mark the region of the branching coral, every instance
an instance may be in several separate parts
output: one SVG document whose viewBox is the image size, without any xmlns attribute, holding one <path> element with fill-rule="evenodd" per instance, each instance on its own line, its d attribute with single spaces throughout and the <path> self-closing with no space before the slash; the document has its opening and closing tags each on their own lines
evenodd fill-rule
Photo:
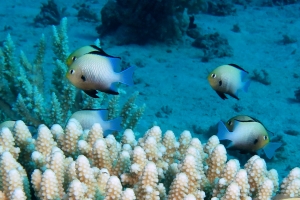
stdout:
<svg viewBox="0 0 300 200">
<path fill-rule="evenodd" d="M 108 103 L 109 119 L 122 115 L 123 119 L 122 128 L 134 128 L 144 112 L 145 105 L 140 107 L 135 104 L 135 100 L 138 94 L 137 92 L 125 103 L 121 111 L 118 108 L 120 102 L 118 96 L 110 98 L 104 93 L 99 94 L 100 98 L 96 100 L 86 95 L 82 92 L 77 90 L 74 86 L 69 83 L 65 76 L 67 69 L 65 62 L 69 54 L 67 30 L 67 19 L 63 17 L 60 27 L 53 26 L 53 38 L 52 42 L 53 46 L 55 68 L 53 72 L 52 76 L 45 69 L 43 65 L 46 47 L 46 42 L 43 34 L 41 38 L 38 47 L 38 51 L 32 65 L 28 60 L 24 52 L 21 51 L 20 58 L 20 62 L 18 62 L 15 53 L 15 46 L 10 35 L 7 36 L 4 46 L 1 52 L 4 55 L 0 57 L 0 70 L 4 72 L 1 73 L 0 94 L 1 94 L 0 103 L 1 114 L 0 121 L 22 119 L 27 125 L 32 125 L 36 127 L 40 124 L 50 125 L 57 123 L 63 126 L 72 113 L 81 109 L 95 109 L 106 108 Z M 52 77 L 51 84 L 47 81 L 46 75 Z M 123 94 L 126 92 L 120 92 Z"/>
<path fill-rule="evenodd" d="M 242 170 L 238 160 L 227 160 L 225 147 L 219 143 L 214 135 L 204 147 L 199 140 L 191 137 L 188 131 L 184 131 L 179 139 L 175 138 L 173 132 L 168 130 L 163 137 L 160 128 L 156 126 L 148 130 L 137 143 L 131 130 L 126 130 L 121 142 L 115 141 L 113 136 L 104 139 L 99 124 L 95 124 L 93 129 L 86 133 L 82 131 L 79 123 L 73 119 L 68 122 L 65 132 L 59 125 L 54 125 L 50 130 L 44 125 L 40 125 L 36 141 L 27 131 L 27 127 L 22 121 L 18 121 L 13 129 L 13 139 L 20 142 L 10 143 L 10 148 L 0 148 L 0 196 L 4 199 L 30 199 L 35 198 L 42 199 L 108 199 L 134 200 L 155 199 L 170 200 L 195 199 L 199 200 L 210 199 L 218 199 L 229 200 L 238 199 L 247 200 L 253 198 L 269 200 L 277 192 L 281 195 L 293 197 L 299 195 L 300 187 L 300 169 L 295 167 L 283 181 L 279 189 L 278 175 L 275 169 L 268 171 L 264 160 L 258 156 L 253 156 L 246 164 Z M 10 152 L 12 148 L 26 149 L 30 143 L 23 143 L 28 140 L 33 140 L 31 158 L 25 158 L 33 163 L 33 170 L 19 163 L 24 158 Z M 83 141 L 91 145 L 92 153 L 81 154 L 80 146 Z M 61 137 L 68 138 L 74 131 L 76 135 L 71 142 L 63 142 L 59 141 Z M 179 148 L 189 146 L 184 150 L 179 152 Z M 31 186 L 34 191 L 32 198 L 30 191 Z M 73 127 L 73 131 L 69 132 L 70 127 Z M 59 131 L 62 136 L 57 138 Z"/>
</svg>

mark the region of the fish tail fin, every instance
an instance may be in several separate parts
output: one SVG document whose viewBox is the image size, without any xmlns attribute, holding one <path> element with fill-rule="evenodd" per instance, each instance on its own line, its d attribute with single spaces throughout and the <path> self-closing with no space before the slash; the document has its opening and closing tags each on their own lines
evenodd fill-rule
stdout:
<svg viewBox="0 0 300 200">
<path fill-rule="evenodd" d="M 248 92 L 248 89 L 250 85 L 251 81 L 252 80 L 249 80 L 243 83 L 243 90 L 246 92 Z"/>
<path fill-rule="evenodd" d="M 269 160 L 270 159 L 274 156 L 276 150 L 281 146 L 282 146 L 282 143 L 278 143 L 280 142 L 276 143 L 270 142 L 264 147 L 263 148 L 264 152 Z"/>
<path fill-rule="evenodd" d="M 111 119 L 113 120 L 105 121 L 107 125 L 107 130 L 104 131 L 104 137 L 105 137 L 110 134 L 111 134 L 115 131 L 119 131 L 122 130 L 121 124 L 122 120 L 122 118 L 121 117 L 116 117 L 118 118 Z"/>
<path fill-rule="evenodd" d="M 120 73 L 120 82 L 122 83 L 130 86 L 134 84 L 133 81 L 133 74 L 135 67 L 133 66 L 130 67 L 121 72 Z"/>
<path fill-rule="evenodd" d="M 109 129 L 112 130 L 119 131 L 123 128 L 121 126 L 122 118 L 120 117 L 116 117 L 118 118 L 115 118 L 111 120 L 107 121 L 109 122 Z"/>
<path fill-rule="evenodd" d="M 219 139 L 220 140 L 230 140 L 232 141 L 231 135 L 224 123 L 221 120 L 218 124 L 218 131 L 217 136 Z"/>
</svg>

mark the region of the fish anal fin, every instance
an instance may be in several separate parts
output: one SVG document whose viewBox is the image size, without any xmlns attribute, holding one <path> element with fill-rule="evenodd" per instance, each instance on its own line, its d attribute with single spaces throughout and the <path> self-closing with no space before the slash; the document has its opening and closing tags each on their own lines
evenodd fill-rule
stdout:
<svg viewBox="0 0 300 200">
<path fill-rule="evenodd" d="M 83 90 L 86 94 L 93 98 L 99 98 L 97 95 L 98 92 L 95 90 Z"/>
<path fill-rule="evenodd" d="M 111 84 L 109 88 L 104 91 L 106 93 L 114 95 L 118 95 L 119 94 L 117 86 L 117 83 L 115 82 Z"/>
<path fill-rule="evenodd" d="M 230 96 L 238 100 L 239 100 L 239 99 L 236 94 L 229 94 Z"/>
<path fill-rule="evenodd" d="M 120 93 L 116 91 L 111 89 L 109 89 L 104 91 L 104 92 L 108 94 L 117 95 Z"/>
<path fill-rule="evenodd" d="M 216 92 L 220 98 L 224 99 L 222 100 L 228 99 L 226 95 L 224 93 L 216 91 Z"/>
</svg>

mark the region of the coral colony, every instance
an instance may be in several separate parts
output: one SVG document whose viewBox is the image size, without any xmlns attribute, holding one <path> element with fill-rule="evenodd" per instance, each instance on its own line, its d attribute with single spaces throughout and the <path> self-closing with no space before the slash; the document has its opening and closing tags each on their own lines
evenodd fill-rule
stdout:
<svg viewBox="0 0 300 200">
<path fill-rule="evenodd" d="M 211 136 L 207 142 L 203 143 L 197 138 L 192 138 L 191 133 L 185 129 L 177 139 L 170 129 L 163 134 L 159 126 L 151 126 L 139 139 L 134 128 L 142 116 L 146 105 L 139 106 L 134 103 L 139 93 L 134 93 L 123 105 L 120 110 L 119 96 L 111 96 L 99 93 L 99 98 L 95 99 L 75 89 L 64 77 L 68 68 L 65 63 L 69 54 L 67 30 L 67 18 L 62 18 L 59 29 L 53 25 L 53 47 L 55 68 L 52 73 L 52 80 L 47 82 L 44 71 L 43 64 L 46 46 L 44 35 L 40 40 L 36 57 L 33 63 L 29 62 L 24 52 L 21 52 L 19 63 L 15 55 L 15 48 L 12 38 L 8 35 L 0 52 L 1 85 L 0 89 L 1 121 L 9 119 L 18 119 L 11 128 L 4 127 L 0 131 L 0 199 L 19 200 L 31 199 L 48 200 L 68 199 L 73 200 L 147 200 L 201 200 L 205 199 L 222 200 L 248 200 L 253 199 L 268 200 L 274 197 L 279 198 L 300 197 L 300 167 L 293 168 L 280 183 L 276 169 L 268 169 L 265 160 L 255 154 L 243 165 L 236 159 L 227 159 L 227 151 L 216 136 Z M 83 130 L 79 122 L 74 119 L 69 119 L 73 112 L 83 109 L 104 108 L 108 108 L 108 119 L 112 119 L 118 116 L 122 117 L 121 127 L 125 130 L 104 136 L 102 127 L 99 123 L 95 123 L 90 130 Z M 183 9 L 178 9 L 174 19 L 168 16 L 157 16 L 168 23 L 175 39 L 182 34 L 181 26 L 183 22 Z M 105 6 L 108 10 L 115 5 L 119 17 L 116 22 L 115 16 L 110 16 L 109 20 L 124 28 L 128 28 L 132 22 L 125 12 L 120 11 L 121 1 L 109 1 Z M 205 46 L 208 39 L 218 40 L 229 49 L 227 40 L 222 38 L 217 34 L 198 36 L 193 45 L 198 46 Z M 156 23 L 149 22 L 146 28 L 157 31 L 150 32 L 145 29 L 145 38 L 154 38 L 165 27 L 152 28 Z M 162 7 L 157 7 L 149 14 L 154 16 L 166 7 L 166 1 L 161 1 Z M 115 29 L 112 23 L 102 25 L 98 31 L 104 34 L 104 30 Z M 207 60 L 211 58 L 214 50 L 208 49 L 202 60 Z M 173 112 L 167 107 L 161 109 L 166 113 Z M 45 6 L 55 6 L 53 1 L 49 1 Z M 123 38 L 123 44 L 134 38 Z M 139 9 L 145 4 L 150 1 L 141 1 Z M 223 15 L 225 12 L 212 12 L 216 15 Z M 210 2 L 211 9 L 219 6 Z M 48 19 L 57 23 L 58 17 Z M 189 6 L 189 12 L 193 13 L 193 6 Z M 60 16 L 63 11 L 59 10 L 55 15 Z M 124 90 L 119 87 L 119 93 L 124 94 Z M 31 131 L 30 126 L 34 126 L 37 130 Z M 102 17 L 107 14 L 103 8 Z M 134 27 L 146 26 L 142 23 Z M 298 100 L 299 92 L 294 93 Z M 169 33 L 159 39 L 165 39 Z M 195 1 L 197 6 L 202 1 Z M 188 6 L 183 4 L 179 8 Z M 77 98 L 82 99 L 79 104 Z M 129 29 L 132 33 L 136 31 Z M 222 54 L 218 56 L 229 56 Z"/>
</svg>

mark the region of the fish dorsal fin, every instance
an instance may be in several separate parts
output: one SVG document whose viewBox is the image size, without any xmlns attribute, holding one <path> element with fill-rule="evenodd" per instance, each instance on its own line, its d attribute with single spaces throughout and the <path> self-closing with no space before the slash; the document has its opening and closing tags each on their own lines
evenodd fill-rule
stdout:
<svg viewBox="0 0 300 200">
<path fill-rule="evenodd" d="M 266 128 L 263 124 L 261 121 L 253 117 L 249 116 L 251 119 L 247 120 L 241 120 L 235 119 L 236 121 L 245 122 L 255 122 L 259 123 L 264 127 L 265 127 L 265 129 L 268 131 L 266 132 L 272 133 L 273 137 L 275 135 L 274 132 L 271 131 L 267 129 Z"/>
<path fill-rule="evenodd" d="M 96 50 L 105 52 L 101 49 L 101 48 L 95 45 L 91 45 L 89 46 L 95 49 Z"/>
<path fill-rule="evenodd" d="M 266 146 L 265 144 L 265 148 L 264 146 L 263 149 L 268 159 L 271 159 L 274 155 L 276 150 L 281 146 L 282 146 L 282 143 L 278 142 L 274 143 L 276 142 L 269 142 Z"/>
<path fill-rule="evenodd" d="M 257 119 L 253 117 L 249 116 L 252 120 L 261 124 L 263 123 Z"/>
<path fill-rule="evenodd" d="M 102 49 L 94 45 L 90 45 L 91 47 L 95 49 L 95 51 L 92 51 L 87 54 L 94 54 L 98 55 L 112 58 L 115 58 L 122 59 L 119 57 L 112 56 L 103 51 Z"/>
<path fill-rule="evenodd" d="M 275 135 L 274 132 L 269 131 L 271 130 L 266 129 L 266 128 L 261 121 L 260 121 L 257 119 L 253 117 L 249 117 L 251 118 L 255 121 L 253 122 L 258 122 L 259 123 L 264 127 L 265 127 L 266 130 L 268 130 L 266 131 L 272 133 L 273 137 Z"/>
<path fill-rule="evenodd" d="M 227 64 L 229 65 L 236 68 L 241 70 L 247 73 L 250 73 L 239 66 L 235 64 Z"/>
</svg>

